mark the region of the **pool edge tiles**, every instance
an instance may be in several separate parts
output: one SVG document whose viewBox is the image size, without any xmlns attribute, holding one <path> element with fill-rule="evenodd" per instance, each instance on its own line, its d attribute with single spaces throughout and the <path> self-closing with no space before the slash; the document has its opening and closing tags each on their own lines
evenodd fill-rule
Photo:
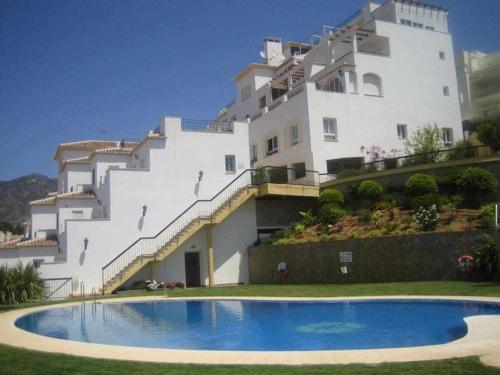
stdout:
<svg viewBox="0 0 500 375">
<path fill-rule="evenodd" d="M 488 316 L 476 316 L 465 318 L 469 331 L 464 337 L 446 344 L 402 348 L 351 350 L 293 351 L 274 352 L 270 351 L 231 351 L 166 349 L 131 347 L 87 343 L 51 338 L 24 331 L 15 326 L 15 321 L 22 316 L 35 312 L 63 306 L 81 305 L 77 303 L 52 305 L 12 311 L 0 314 L 0 343 L 27 349 L 99 358 L 135 361 L 174 363 L 221 364 L 280 364 L 284 365 L 331 364 L 400 362 L 445 359 L 456 357 L 494 355 L 500 355 L 500 317 L 496 315 Z M 266 300 L 289 301 L 322 301 L 392 299 L 452 300 L 482 302 L 500 302 L 500 298 L 487 297 L 429 296 L 377 296 L 379 297 L 331 298 L 250 298 L 246 297 L 210 298 L 171 298 L 167 300 Z M 131 297 L 129 298 L 99 300 L 103 303 L 119 303 L 123 302 L 164 300 L 164 297 Z"/>
</svg>

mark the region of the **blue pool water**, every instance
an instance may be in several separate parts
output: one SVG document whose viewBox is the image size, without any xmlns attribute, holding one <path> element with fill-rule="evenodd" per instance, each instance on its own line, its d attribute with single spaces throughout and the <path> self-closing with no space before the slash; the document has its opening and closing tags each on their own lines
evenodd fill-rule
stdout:
<svg viewBox="0 0 500 375">
<path fill-rule="evenodd" d="M 467 327 L 463 319 L 468 316 L 500 314 L 500 304 L 464 301 L 388 300 L 317 302 L 216 300 L 212 301 L 160 301 L 101 304 L 52 308 L 22 317 L 15 322 L 17 327 L 38 334 L 56 338 L 86 342 L 127 346 L 182 349 L 267 351 L 359 349 L 419 346 L 445 343 L 463 337 L 467 332 Z"/>
</svg>

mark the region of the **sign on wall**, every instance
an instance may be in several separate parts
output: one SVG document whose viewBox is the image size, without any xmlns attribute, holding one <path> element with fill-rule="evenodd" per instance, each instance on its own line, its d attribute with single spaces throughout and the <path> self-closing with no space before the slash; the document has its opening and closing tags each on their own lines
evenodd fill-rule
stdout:
<svg viewBox="0 0 500 375">
<path fill-rule="evenodd" d="M 340 252 L 339 257 L 340 255 L 340 263 L 351 263 L 352 261 L 352 252 Z"/>
</svg>

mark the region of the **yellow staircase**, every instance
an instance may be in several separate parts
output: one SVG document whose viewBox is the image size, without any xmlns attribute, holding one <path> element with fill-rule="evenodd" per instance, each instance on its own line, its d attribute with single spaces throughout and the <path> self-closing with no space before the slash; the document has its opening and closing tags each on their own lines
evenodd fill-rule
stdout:
<svg viewBox="0 0 500 375">
<path fill-rule="evenodd" d="M 313 185 L 302 185 L 281 183 L 277 184 L 267 182 L 263 183 L 256 183 L 255 176 L 254 170 L 248 170 L 243 173 L 210 200 L 201 200 L 196 202 L 187 209 L 154 237 L 147 237 L 139 239 L 105 266 L 102 268 L 103 294 L 111 293 L 132 277 L 136 273 L 147 264 L 164 260 L 187 240 L 206 225 L 217 224 L 221 222 L 251 198 L 269 195 L 315 197 L 319 196 L 319 186 Z"/>
</svg>

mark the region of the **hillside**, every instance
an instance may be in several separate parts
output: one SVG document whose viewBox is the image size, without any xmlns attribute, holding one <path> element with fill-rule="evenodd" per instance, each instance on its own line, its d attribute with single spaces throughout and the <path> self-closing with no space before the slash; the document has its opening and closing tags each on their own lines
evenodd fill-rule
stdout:
<svg viewBox="0 0 500 375">
<path fill-rule="evenodd" d="M 16 179 L 8 181 L 0 181 L 0 222 L 7 222 L 15 224 L 25 221 L 29 218 L 29 209 L 28 202 L 45 197 L 50 192 L 57 191 L 57 179 L 51 178 L 38 174 L 31 174 L 29 175 L 20 177 Z"/>
</svg>

